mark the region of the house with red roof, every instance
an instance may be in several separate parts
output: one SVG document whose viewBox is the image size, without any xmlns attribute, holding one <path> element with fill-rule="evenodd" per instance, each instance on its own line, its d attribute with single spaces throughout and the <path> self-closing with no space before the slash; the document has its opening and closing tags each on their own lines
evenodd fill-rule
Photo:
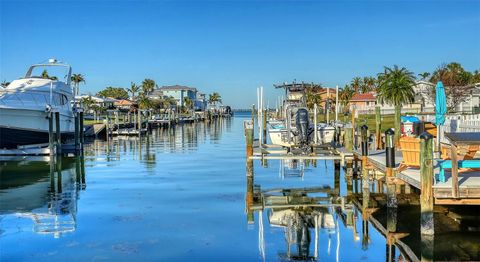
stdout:
<svg viewBox="0 0 480 262">
<path fill-rule="evenodd" d="M 357 110 L 370 110 L 375 109 L 376 104 L 376 94 L 372 92 L 368 93 L 358 93 L 354 94 L 352 98 L 350 100 L 350 105 L 352 108 L 354 105 Z"/>
</svg>

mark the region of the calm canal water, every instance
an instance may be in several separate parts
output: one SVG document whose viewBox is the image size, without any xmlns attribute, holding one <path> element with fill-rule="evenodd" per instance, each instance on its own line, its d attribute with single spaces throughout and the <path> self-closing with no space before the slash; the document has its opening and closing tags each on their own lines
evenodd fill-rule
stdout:
<svg viewBox="0 0 480 262">
<path fill-rule="evenodd" d="M 375 210 L 370 220 L 363 220 L 362 197 L 366 196 L 356 180 L 346 179 L 344 171 L 334 172 L 334 161 L 303 162 L 299 161 L 269 161 L 266 168 L 258 161 L 253 162 L 253 177 L 247 178 L 246 173 L 250 168 L 245 159 L 245 143 L 241 123 L 250 116 L 246 115 L 204 124 L 181 125 L 174 129 L 155 129 L 150 137 L 115 139 L 109 143 L 102 141 L 94 141 L 86 146 L 84 157 L 58 159 L 55 165 L 49 165 L 49 158 L 2 158 L 0 164 L 0 261 L 100 261 L 104 260 L 127 261 L 272 261 L 291 259 L 333 261 L 386 261 L 390 257 L 398 262 L 434 253 L 435 259 L 445 260 L 454 259 L 480 260 L 478 218 L 470 216 L 457 222 L 441 213 L 436 214 L 437 236 L 422 242 L 419 233 L 419 206 L 399 206 L 394 231 L 408 233 L 397 246 L 388 246 L 381 228 L 387 228 L 387 213 L 382 196 L 371 189 L 368 210 Z M 330 206 L 333 201 L 339 205 Z"/>
</svg>

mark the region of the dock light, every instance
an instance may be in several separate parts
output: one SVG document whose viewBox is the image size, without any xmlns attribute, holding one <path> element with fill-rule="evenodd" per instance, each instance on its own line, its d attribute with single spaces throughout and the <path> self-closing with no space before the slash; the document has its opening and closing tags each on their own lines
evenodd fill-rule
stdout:
<svg viewBox="0 0 480 262">
<path fill-rule="evenodd" d="M 390 168 L 394 168 L 395 166 L 395 155 L 394 138 L 395 131 L 391 128 L 385 132 L 386 145 L 385 149 L 386 153 L 386 167 Z"/>
</svg>

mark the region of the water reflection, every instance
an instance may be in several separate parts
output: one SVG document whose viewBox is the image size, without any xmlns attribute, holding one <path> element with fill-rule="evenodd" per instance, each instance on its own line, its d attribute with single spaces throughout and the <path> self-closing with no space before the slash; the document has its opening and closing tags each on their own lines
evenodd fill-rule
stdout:
<svg viewBox="0 0 480 262">
<path fill-rule="evenodd" d="M 24 158 L 12 157 L 4 157 L 0 159 L 0 215 L 14 215 L 19 218 L 29 218 L 33 223 L 33 232 L 41 234 L 47 234 L 52 235 L 56 238 L 60 237 L 65 233 L 75 231 L 76 227 L 77 203 L 80 195 L 80 191 L 85 190 L 86 186 L 85 181 L 85 170 L 83 157 L 72 158 L 28 157 Z"/>
<path fill-rule="evenodd" d="M 265 261 L 266 255 L 266 250 L 264 222 L 265 216 L 271 228 L 282 228 L 286 244 L 286 249 L 277 251 L 278 260 L 287 260 L 316 261 L 319 257 L 319 238 L 325 235 L 327 241 L 326 252 L 330 255 L 333 248 L 338 262 L 340 249 L 340 224 L 351 230 L 355 228 L 354 210 L 353 205 L 346 202 L 346 198 L 340 196 L 340 176 L 339 163 L 335 162 L 335 178 L 334 189 L 327 185 L 318 187 L 296 188 L 275 188 L 262 190 L 261 185 L 254 185 L 253 160 L 246 160 L 247 182 L 246 207 L 247 219 L 250 224 L 254 224 L 254 212 L 257 212 L 259 233 L 258 241 L 260 254 Z M 303 179 L 305 172 L 305 168 L 311 164 L 316 166 L 316 162 L 310 163 L 310 161 L 297 159 L 282 159 L 280 163 L 280 178 L 295 177 Z M 332 248 L 332 238 L 337 245 Z"/>
<path fill-rule="evenodd" d="M 436 232 L 435 237 L 420 235 L 420 217 L 419 196 L 414 190 L 403 186 L 393 187 L 382 179 L 374 180 L 363 180 L 361 176 L 355 172 L 351 163 L 346 165 L 342 187 L 340 164 L 337 160 L 333 162 L 332 188 L 327 185 L 318 187 L 294 188 L 285 183 L 285 187 L 264 189 L 261 184 L 255 184 L 254 165 L 251 159 L 246 161 L 247 182 L 246 205 L 247 220 L 252 226 L 257 218 L 259 251 L 260 256 L 265 260 L 269 245 L 264 233 L 276 228 L 282 228 L 285 241 L 285 248 L 277 251 L 277 260 L 321 260 L 322 252 L 330 256 L 332 247 L 331 242 L 335 243 L 334 252 L 336 261 L 342 260 L 339 257 L 341 242 L 346 240 L 345 234 L 352 233 L 354 242 L 359 242 L 359 248 L 364 252 L 375 254 L 377 248 L 379 235 L 383 239 L 385 261 L 479 260 L 480 236 L 478 232 L 479 217 L 470 207 L 435 207 L 441 211 L 435 213 Z M 302 160 L 287 159 L 279 161 L 280 179 L 288 178 L 303 180 L 308 166 L 317 164 Z M 318 245 L 324 241 L 322 237 L 327 239 L 328 245 Z M 341 192 L 341 188 L 346 188 L 346 192 Z M 456 214 L 456 220 L 451 218 Z M 350 244 L 349 248 L 356 248 Z"/>
<path fill-rule="evenodd" d="M 106 140 L 94 140 L 89 146 L 88 144 L 84 154 L 88 157 L 107 156 L 107 161 L 112 161 L 119 160 L 123 156 L 132 154 L 148 166 L 155 167 L 156 153 L 191 153 L 197 151 L 199 146 L 208 142 L 214 144 L 218 144 L 225 130 L 231 129 L 232 123 L 232 118 L 221 118 L 211 122 L 197 122 L 189 124 L 183 124 L 166 128 L 152 129 L 149 134 L 141 137 L 133 136 L 119 136 Z"/>
</svg>

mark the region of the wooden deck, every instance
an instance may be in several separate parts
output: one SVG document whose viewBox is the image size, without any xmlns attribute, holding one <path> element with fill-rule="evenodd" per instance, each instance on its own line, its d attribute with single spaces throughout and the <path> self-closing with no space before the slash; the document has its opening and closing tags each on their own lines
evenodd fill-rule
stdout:
<svg viewBox="0 0 480 262">
<path fill-rule="evenodd" d="M 480 171 L 470 171 L 459 173 L 459 198 L 454 198 L 452 194 L 452 177 L 450 172 L 446 172 L 446 182 L 435 182 L 433 188 L 434 195 L 436 204 L 480 204 Z M 408 168 L 399 172 L 398 173 L 398 168 L 403 159 L 400 151 L 397 151 L 395 159 L 396 163 L 395 173 L 397 178 L 418 189 L 421 189 L 420 176 L 420 168 Z M 368 161 L 378 171 L 385 173 L 386 165 L 385 152 L 382 150 L 378 151 L 373 151 L 369 152 Z M 352 152 L 357 158 L 361 158 L 361 153 L 357 151 Z M 434 170 L 436 176 L 439 172 L 439 168 L 436 162 Z"/>
</svg>

